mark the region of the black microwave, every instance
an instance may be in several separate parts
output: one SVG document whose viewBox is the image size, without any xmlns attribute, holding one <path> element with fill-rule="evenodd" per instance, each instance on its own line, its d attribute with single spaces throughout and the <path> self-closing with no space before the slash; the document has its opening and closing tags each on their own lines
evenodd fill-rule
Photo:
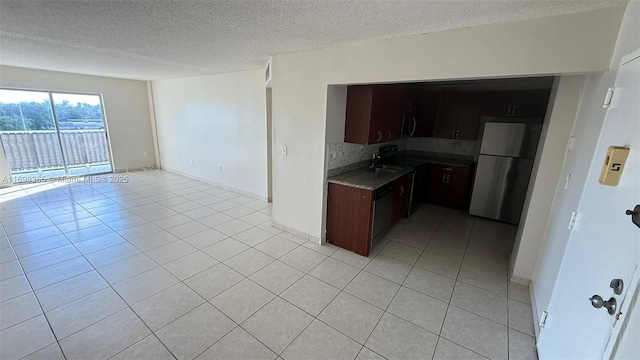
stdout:
<svg viewBox="0 0 640 360">
<path fill-rule="evenodd" d="M 417 121 L 416 114 L 412 113 L 405 113 L 402 118 L 401 138 L 406 138 L 415 136 L 416 129 L 417 125 Z"/>
</svg>

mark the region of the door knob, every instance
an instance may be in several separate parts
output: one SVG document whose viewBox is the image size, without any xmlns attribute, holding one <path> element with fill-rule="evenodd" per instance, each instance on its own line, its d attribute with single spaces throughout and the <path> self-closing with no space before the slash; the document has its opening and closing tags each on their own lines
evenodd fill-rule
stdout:
<svg viewBox="0 0 640 360">
<path fill-rule="evenodd" d="M 640 205 L 636 205 L 634 208 L 634 210 L 626 210 L 626 215 L 628 215 L 632 217 L 631 219 L 634 224 L 639 227 L 640 227 Z"/>
<path fill-rule="evenodd" d="M 609 314 L 610 315 L 614 315 L 616 311 L 617 306 L 617 302 L 615 298 L 613 297 L 606 301 L 600 296 L 598 295 L 594 295 L 588 300 L 590 300 L 593 307 L 598 309 L 604 307 L 606 308 Z"/>
</svg>

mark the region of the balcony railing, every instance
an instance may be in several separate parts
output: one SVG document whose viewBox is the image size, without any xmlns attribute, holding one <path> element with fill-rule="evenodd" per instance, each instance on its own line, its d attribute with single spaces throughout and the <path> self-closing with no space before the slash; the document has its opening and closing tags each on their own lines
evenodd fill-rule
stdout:
<svg viewBox="0 0 640 360">
<path fill-rule="evenodd" d="M 42 169 L 64 168 L 64 162 L 57 135 L 55 131 L 10 131 L 0 132 L 0 136 L 8 163 L 12 173 Z M 105 130 L 61 130 L 60 135 L 62 146 L 66 159 L 67 167 L 110 163 L 109 150 Z"/>
</svg>

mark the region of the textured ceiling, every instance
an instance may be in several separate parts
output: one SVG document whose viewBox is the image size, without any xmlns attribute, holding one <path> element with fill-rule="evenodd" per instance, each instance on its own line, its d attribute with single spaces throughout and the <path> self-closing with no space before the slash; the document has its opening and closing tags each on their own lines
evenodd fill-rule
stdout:
<svg viewBox="0 0 640 360">
<path fill-rule="evenodd" d="M 495 23 L 509 22 L 582 11 L 617 5 L 626 1 L 552 0 L 508 0 L 412 1 L 293 1 L 271 0 L 250 1 L 138 0 L 126 1 L 104 0 L 67 1 L 47 0 L 0 0 L 0 64 L 42 69 L 145 80 L 221 73 L 263 67 L 270 55 L 327 47 L 362 41 L 380 39 Z"/>
</svg>

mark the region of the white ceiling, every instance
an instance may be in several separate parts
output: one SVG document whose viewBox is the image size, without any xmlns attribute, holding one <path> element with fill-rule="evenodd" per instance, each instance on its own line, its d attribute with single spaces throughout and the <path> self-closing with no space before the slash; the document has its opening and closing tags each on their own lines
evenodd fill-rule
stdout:
<svg viewBox="0 0 640 360">
<path fill-rule="evenodd" d="M 605 0 L 505 0 L 409 1 L 345 1 L 341 0 L 305 1 L 263 0 L 256 1 L 154 0 L 107 1 L 103 0 L 68 1 L 47 0 L 0 0 L 0 64 L 42 69 L 145 80 L 221 73 L 263 67 L 270 55 L 334 46 L 356 42 L 432 32 L 492 23 L 510 22 L 618 5 L 627 1 Z"/>
</svg>

